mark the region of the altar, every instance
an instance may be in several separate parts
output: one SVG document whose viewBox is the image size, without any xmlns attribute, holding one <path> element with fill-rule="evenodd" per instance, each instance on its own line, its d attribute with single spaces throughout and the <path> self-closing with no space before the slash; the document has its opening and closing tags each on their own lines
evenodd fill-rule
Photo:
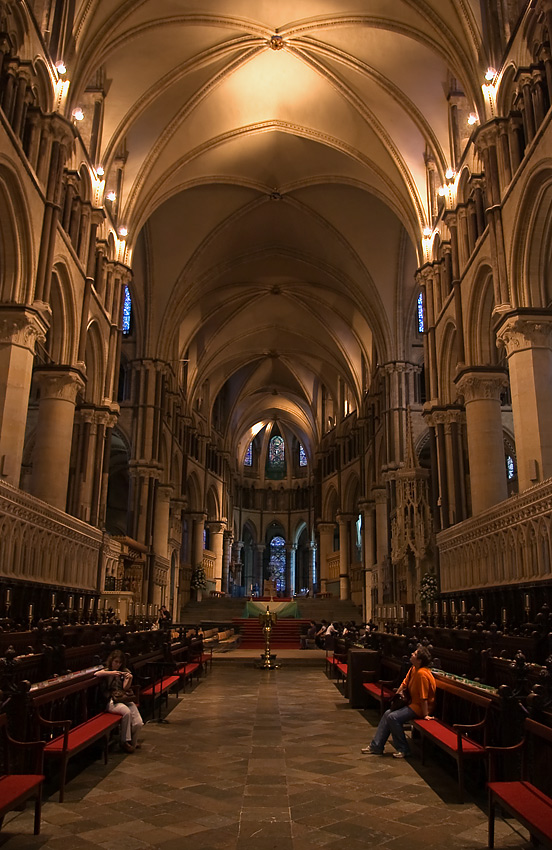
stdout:
<svg viewBox="0 0 552 850">
<path fill-rule="evenodd" d="M 272 613 L 276 613 L 279 619 L 286 618 L 300 618 L 299 609 L 296 601 L 291 599 L 280 600 L 276 599 L 258 600 L 250 600 L 246 602 L 244 613 L 242 615 L 243 618 L 257 617 L 268 609 Z"/>
</svg>

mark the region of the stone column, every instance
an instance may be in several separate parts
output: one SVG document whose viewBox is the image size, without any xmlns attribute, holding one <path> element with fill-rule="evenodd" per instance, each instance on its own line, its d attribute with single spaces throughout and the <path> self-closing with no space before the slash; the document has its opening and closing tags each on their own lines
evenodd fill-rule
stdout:
<svg viewBox="0 0 552 850">
<path fill-rule="evenodd" d="M 168 546 L 170 523 L 170 517 L 171 497 L 173 493 L 173 487 L 159 484 L 156 489 L 154 516 L 153 537 L 153 548 L 155 553 L 164 558 L 168 558 Z"/>
<path fill-rule="evenodd" d="M 64 366 L 44 368 L 34 373 L 40 389 L 40 396 L 31 481 L 31 491 L 37 497 L 62 510 L 66 510 L 67 491 L 76 395 L 84 386 L 84 381 L 80 372 L 74 368 Z"/>
<path fill-rule="evenodd" d="M 233 539 L 233 535 L 231 531 L 225 531 L 224 536 L 223 552 L 222 571 L 222 590 L 225 594 L 229 592 L 229 570 L 232 552 Z"/>
<path fill-rule="evenodd" d="M 507 384 L 507 375 L 501 370 L 490 370 L 485 367 L 472 367 L 468 370 L 462 371 L 455 380 L 459 391 L 464 397 L 465 402 L 472 505 L 472 513 L 474 516 L 508 497 L 500 398 L 501 391 Z"/>
<path fill-rule="evenodd" d="M 264 591 L 263 555 L 265 548 L 265 544 L 261 543 L 254 544 L 254 561 L 252 581 L 253 584 L 257 584 L 259 588 L 259 593 L 262 597 Z"/>
<path fill-rule="evenodd" d="M 317 529 L 319 534 L 320 543 L 319 552 L 319 566 L 320 572 L 321 592 L 327 592 L 328 574 L 328 557 L 333 553 L 333 544 L 335 525 L 334 523 L 318 523 Z"/>
<path fill-rule="evenodd" d="M 372 598 L 371 594 L 372 578 L 372 572 L 376 561 L 375 556 L 376 529 L 375 514 L 375 503 L 371 501 L 362 501 L 359 506 L 362 512 L 362 553 L 364 573 L 363 618 L 367 622 L 372 615 Z"/>
<path fill-rule="evenodd" d="M 192 513 L 188 515 L 193 522 L 192 543 L 192 569 L 202 566 L 203 561 L 204 543 L 204 525 L 206 517 L 205 513 Z"/>
<path fill-rule="evenodd" d="M 316 571 L 316 556 L 317 546 L 315 542 L 312 542 L 309 547 L 309 552 L 310 564 L 309 575 L 308 588 L 311 596 L 314 596 L 315 591 L 317 578 Z"/>
<path fill-rule="evenodd" d="M 31 309 L 3 307 L 0 312 L 0 455 L 2 478 L 18 488 L 24 447 L 25 431 L 35 346 L 36 341 L 44 342 L 47 326 L 37 312 Z"/>
<path fill-rule="evenodd" d="M 210 532 L 211 549 L 215 556 L 215 590 L 222 591 L 223 557 L 223 544 L 224 532 L 226 525 L 226 521 L 212 521 L 207 524 Z"/>
<path fill-rule="evenodd" d="M 528 309 L 521 309 L 504 316 L 497 332 L 499 343 L 505 347 L 508 359 L 516 449 L 519 488 L 520 492 L 535 484 L 552 476 L 552 313 L 541 313 Z"/>
<path fill-rule="evenodd" d="M 382 487 L 373 489 L 375 504 L 376 544 L 376 561 L 378 569 L 378 575 L 377 579 L 378 589 L 378 601 L 381 606 L 383 599 L 383 567 L 389 551 L 389 532 L 386 489 Z"/>
<path fill-rule="evenodd" d="M 353 515 L 349 514 L 338 513 L 337 518 L 339 529 L 340 553 L 340 601 L 348 600 L 350 596 L 350 579 L 349 575 L 350 553 L 350 521 Z"/>
<path fill-rule="evenodd" d="M 293 597 L 295 589 L 295 560 L 297 545 L 295 544 L 286 544 L 286 557 L 285 590 L 286 596 Z"/>
</svg>

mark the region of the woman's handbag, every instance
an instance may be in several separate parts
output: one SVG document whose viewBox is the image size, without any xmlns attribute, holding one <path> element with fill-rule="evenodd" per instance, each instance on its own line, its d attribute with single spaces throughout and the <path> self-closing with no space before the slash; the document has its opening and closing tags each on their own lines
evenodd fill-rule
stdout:
<svg viewBox="0 0 552 850">
<path fill-rule="evenodd" d="M 391 711 L 396 711 L 409 705 L 411 701 L 410 693 L 407 687 L 400 693 L 396 692 L 391 700 L 390 707 Z"/>
<path fill-rule="evenodd" d="M 134 691 L 131 689 L 123 690 L 125 689 L 117 689 L 112 691 L 111 696 L 114 703 L 119 703 L 126 704 L 135 701 L 136 697 Z"/>
</svg>

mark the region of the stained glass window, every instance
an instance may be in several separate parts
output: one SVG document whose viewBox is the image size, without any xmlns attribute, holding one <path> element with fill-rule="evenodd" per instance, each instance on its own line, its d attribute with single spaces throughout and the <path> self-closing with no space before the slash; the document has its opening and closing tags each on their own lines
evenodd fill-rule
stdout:
<svg viewBox="0 0 552 850">
<path fill-rule="evenodd" d="M 280 591 L 285 589 L 285 570 L 286 562 L 285 541 L 283 537 L 276 536 L 271 540 L 270 547 L 269 573 L 271 580 L 276 581 L 276 590 Z"/>
<path fill-rule="evenodd" d="M 276 435 L 271 438 L 269 445 L 269 464 L 271 468 L 282 469 L 285 465 L 285 456 L 284 439 L 280 436 Z"/>
<path fill-rule="evenodd" d="M 418 296 L 417 305 L 418 332 L 421 333 L 424 331 L 424 313 L 423 294 L 421 291 Z"/>
<path fill-rule="evenodd" d="M 131 324 L 131 319 L 132 305 L 130 292 L 127 286 L 125 286 L 124 289 L 123 315 L 122 324 L 122 330 L 124 335 L 130 334 Z"/>
<path fill-rule="evenodd" d="M 244 457 L 244 466 L 248 466 L 251 467 L 252 465 L 252 452 L 253 454 L 252 446 L 252 442 L 250 442 Z"/>
<path fill-rule="evenodd" d="M 513 457 L 510 455 L 506 457 L 507 476 L 510 481 L 515 475 L 515 466 Z"/>
<path fill-rule="evenodd" d="M 302 444 L 300 444 L 299 447 L 299 463 L 300 467 L 306 467 L 307 465 L 307 456 L 304 448 Z"/>
</svg>

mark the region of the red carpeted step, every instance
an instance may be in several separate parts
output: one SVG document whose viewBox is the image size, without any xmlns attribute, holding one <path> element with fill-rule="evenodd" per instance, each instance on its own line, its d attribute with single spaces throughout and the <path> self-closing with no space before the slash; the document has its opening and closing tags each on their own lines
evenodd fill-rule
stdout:
<svg viewBox="0 0 552 850">
<path fill-rule="evenodd" d="M 310 624 L 310 620 L 294 619 L 279 619 L 272 628 L 271 641 L 271 648 L 275 649 L 294 648 L 300 648 L 300 635 L 304 627 Z M 241 633 L 241 646 L 245 648 L 257 648 L 264 649 L 265 643 L 262 628 L 257 618 L 240 619 L 236 618 L 233 621 L 234 628 Z"/>
</svg>

